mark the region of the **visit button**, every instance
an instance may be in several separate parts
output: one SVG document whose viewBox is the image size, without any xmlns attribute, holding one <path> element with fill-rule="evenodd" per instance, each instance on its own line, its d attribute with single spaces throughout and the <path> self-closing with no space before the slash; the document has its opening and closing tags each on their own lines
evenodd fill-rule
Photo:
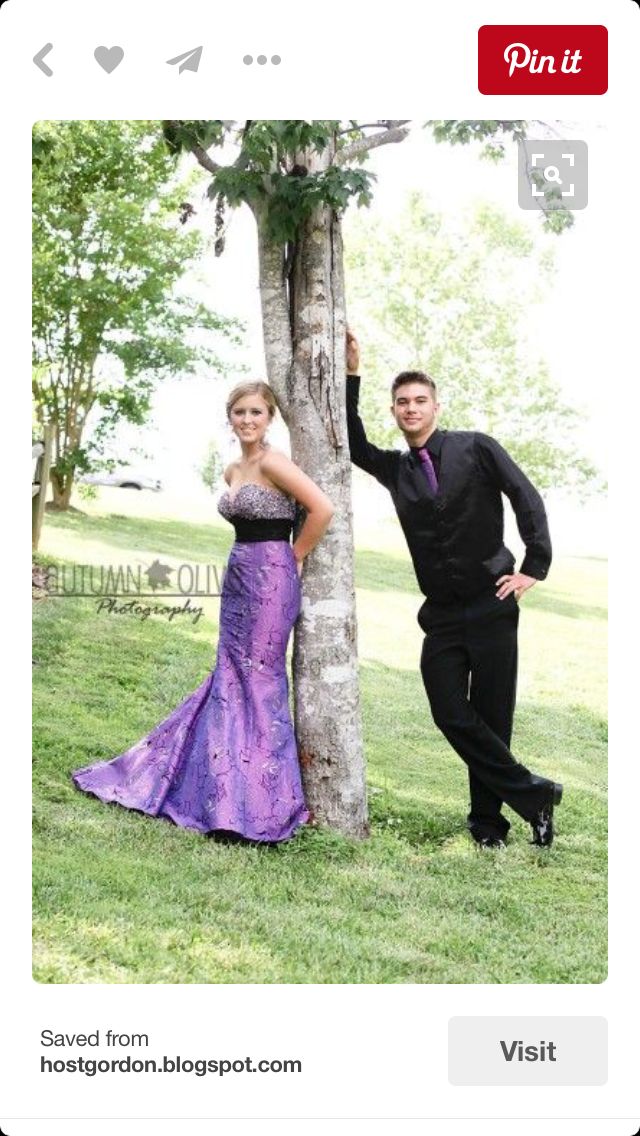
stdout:
<svg viewBox="0 0 640 1136">
<path fill-rule="evenodd" d="M 601 1017 L 456 1017 L 449 1020 L 449 1082 L 454 1085 L 511 1085 L 515 1086 L 562 1085 L 601 1085 L 607 1083 L 608 1047 L 608 1021 Z"/>
</svg>

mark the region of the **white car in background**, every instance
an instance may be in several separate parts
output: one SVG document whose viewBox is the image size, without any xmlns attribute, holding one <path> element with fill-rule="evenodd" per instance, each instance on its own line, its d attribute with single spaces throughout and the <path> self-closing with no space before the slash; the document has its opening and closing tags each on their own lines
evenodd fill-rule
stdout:
<svg viewBox="0 0 640 1136">
<path fill-rule="evenodd" d="M 140 490 L 147 489 L 157 492 L 161 491 L 163 487 L 160 479 L 140 472 L 128 467 L 123 467 L 112 472 L 106 471 L 85 474 L 80 477 L 80 481 L 89 484 Z"/>
</svg>

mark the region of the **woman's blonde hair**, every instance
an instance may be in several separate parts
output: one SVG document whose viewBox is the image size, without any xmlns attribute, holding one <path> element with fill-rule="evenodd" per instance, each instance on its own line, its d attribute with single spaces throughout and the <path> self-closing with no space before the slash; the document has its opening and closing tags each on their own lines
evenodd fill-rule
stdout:
<svg viewBox="0 0 640 1136">
<path fill-rule="evenodd" d="M 268 408 L 270 418 L 273 419 L 277 409 L 277 405 L 274 393 L 268 384 L 262 381 L 246 381 L 235 386 L 229 394 L 226 404 L 226 410 L 227 418 L 230 419 L 231 411 L 236 402 L 248 395 L 258 395 L 263 398 Z"/>
</svg>

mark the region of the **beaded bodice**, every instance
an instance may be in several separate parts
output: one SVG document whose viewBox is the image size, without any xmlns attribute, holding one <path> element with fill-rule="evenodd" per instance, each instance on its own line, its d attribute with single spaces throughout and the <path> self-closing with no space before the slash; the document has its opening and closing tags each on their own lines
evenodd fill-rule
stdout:
<svg viewBox="0 0 640 1136">
<path fill-rule="evenodd" d="M 232 521 L 236 519 L 249 520 L 257 519 L 294 520 L 296 512 L 296 502 L 281 490 L 252 482 L 246 482 L 232 493 L 225 491 L 218 502 L 218 510 L 225 519 Z"/>
</svg>

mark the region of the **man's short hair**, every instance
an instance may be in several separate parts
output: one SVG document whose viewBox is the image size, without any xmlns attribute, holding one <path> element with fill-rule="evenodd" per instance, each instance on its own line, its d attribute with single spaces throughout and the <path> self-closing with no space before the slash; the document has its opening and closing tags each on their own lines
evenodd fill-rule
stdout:
<svg viewBox="0 0 640 1136">
<path fill-rule="evenodd" d="M 403 371 L 394 378 L 391 388 L 391 392 L 392 402 L 395 402 L 396 393 L 399 387 L 411 383 L 421 383 L 427 386 L 431 389 L 433 395 L 434 401 L 437 399 L 437 386 L 435 380 L 425 372 L 419 371 Z"/>
</svg>

